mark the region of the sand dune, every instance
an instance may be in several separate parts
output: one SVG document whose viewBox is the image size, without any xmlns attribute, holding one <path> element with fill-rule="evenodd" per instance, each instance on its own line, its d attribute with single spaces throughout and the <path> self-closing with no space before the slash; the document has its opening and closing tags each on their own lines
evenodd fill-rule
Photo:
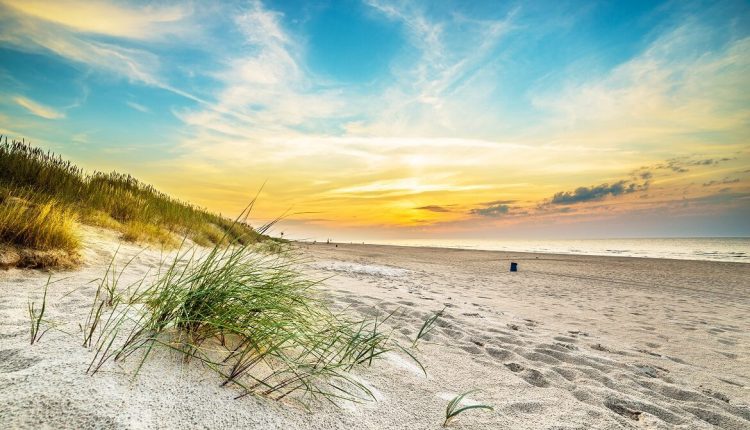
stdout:
<svg viewBox="0 0 750 430">
<path fill-rule="evenodd" d="M 427 377 L 407 355 L 390 353 L 370 367 L 356 370 L 356 377 L 373 391 L 376 401 L 360 403 L 321 404 L 313 414 L 292 403 L 247 396 L 234 401 L 235 390 L 220 387 L 213 373 L 163 354 L 132 381 L 129 364 L 113 365 L 92 377 L 84 374 L 93 353 L 80 346 L 78 326 L 88 312 L 95 286 L 88 282 L 101 276 L 117 245 L 109 232 L 86 229 L 85 266 L 76 271 L 54 274 L 49 294 L 49 316 L 60 328 L 47 333 L 40 343 L 29 346 L 27 302 L 40 299 L 47 273 L 13 270 L 0 272 L 0 428 L 189 428 L 438 429 L 443 422 L 446 403 L 459 392 L 479 388 L 468 400 L 494 405 L 494 411 L 468 411 L 450 425 L 454 428 L 723 428 L 750 428 L 750 264 L 550 255 L 358 245 L 299 245 L 303 269 L 316 277 L 330 277 L 321 285 L 334 306 L 369 317 L 395 311 L 389 323 L 396 337 L 413 338 L 425 318 L 445 307 L 444 315 L 416 354 L 427 369 Z M 135 280 L 160 262 L 160 252 L 122 244 L 118 259 L 137 258 L 125 276 Z M 510 259 L 520 264 L 519 273 L 506 272 Z"/>
</svg>

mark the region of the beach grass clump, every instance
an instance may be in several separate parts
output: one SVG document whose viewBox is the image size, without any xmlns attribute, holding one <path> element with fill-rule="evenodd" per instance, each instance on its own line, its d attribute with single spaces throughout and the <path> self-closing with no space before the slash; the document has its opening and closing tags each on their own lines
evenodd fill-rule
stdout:
<svg viewBox="0 0 750 430">
<path fill-rule="evenodd" d="M 26 198 L 6 196 L 0 199 L 0 242 L 38 250 L 60 249 L 69 252 L 74 252 L 80 247 L 80 241 L 76 231 L 76 212 L 71 208 L 62 204 L 53 198 L 39 199 L 35 203 Z"/>
<path fill-rule="evenodd" d="M 465 411 L 474 409 L 495 410 L 492 406 L 484 404 L 475 404 L 463 405 L 465 397 L 470 394 L 479 391 L 477 390 L 471 390 L 460 394 L 453 398 L 447 405 L 445 413 L 445 419 L 442 426 L 445 427 L 457 416 Z"/>
<path fill-rule="evenodd" d="M 97 209 L 85 209 L 81 211 L 80 217 L 81 223 L 93 226 L 105 228 L 107 229 L 120 231 L 123 229 L 123 225 L 105 212 Z"/>
<path fill-rule="evenodd" d="M 225 230 L 213 223 L 205 223 L 200 226 L 198 231 L 193 236 L 193 240 L 197 245 L 202 246 L 210 247 L 216 244 L 220 244 L 227 241 L 226 232 Z"/>
<path fill-rule="evenodd" d="M 382 330 L 383 319 L 372 321 L 353 319 L 331 312 L 311 281 L 294 270 L 295 260 L 288 254 L 259 253 L 250 245 L 236 245 L 227 247 L 216 246 L 205 254 L 194 248 L 177 253 L 173 260 L 164 263 L 152 280 L 130 288 L 128 298 L 116 301 L 110 306 L 104 303 L 106 281 L 99 288 L 88 321 L 82 326 L 85 344 L 96 351 L 88 371 L 93 374 L 109 361 L 120 361 L 132 356 L 139 356 L 136 374 L 152 354 L 159 349 L 177 352 L 185 361 L 198 361 L 216 372 L 223 386 L 231 385 L 240 388 L 239 396 L 257 394 L 280 399 L 299 392 L 298 400 L 321 395 L 329 399 L 343 398 L 355 400 L 372 395 L 368 389 L 347 374 L 356 366 L 372 364 L 374 359 L 395 348 L 391 336 Z M 108 270 L 109 279 L 115 279 Z"/>
<path fill-rule="evenodd" d="M 131 176 L 114 172 L 110 173 L 95 172 L 88 174 L 72 163 L 51 152 L 34 147 L 24 141 L 9 141 L 0 137 L 0 201 L 11 201 L 15 198 L 29 202 L 28 206 L 16 204 L 2 205 L 3 226 L 0 242 L 32 247 L 49 245 L 64 248 L 64 244 L 73 245 L 72 235 L 63 236 L 56 233 L 66 229 L 74 231 L 74 220 L 119 231 L 124 240 L 153 243 L 165 247 L 175 246 L 179 243 L 173 237 L 187 237 L 204 246 L 210 246 L 220 242 L 246 244 L 259 242 L 264 237 L 245 222 L 236 222 L 192 205 L 176 200 Z M 40 236 L 47 231 L 50 236 Z"/>
<path fill-rule="evenodd" d="M 443 314 L 446 308 L 444 307 L 443 309 L 431 315 L 425 320 L 415 338 L 412 343 L 412 347 L 416 347 L 417 343 L 422 339 L 426 337 L 434 328 L 437 321 Z"/>
<path fill-rule="evenodd" d="M 165 248 L 173 248 L 178 245 L 179 241 L 170 231 L 152 224 L 149 224 L 138 221 L 131 221 L 121 225 L 120 229 L 122 233 L 121 238 L 130 242 L 158 244 Z"/>
<path fill-rule="evenodd" d="M 50 281 L 50 277 L 45 285 L 41 306 L 37 307 L 35 302 L 30 302 L 28 306 L 28 310 L 30 322 L 30 344 L 32 345 L 40 340 L 43 336 L 50 328 L 42 330 L 42 324 L 45 320 L 44 319 L 47 301 L 47 292 Z"/>
</svg>

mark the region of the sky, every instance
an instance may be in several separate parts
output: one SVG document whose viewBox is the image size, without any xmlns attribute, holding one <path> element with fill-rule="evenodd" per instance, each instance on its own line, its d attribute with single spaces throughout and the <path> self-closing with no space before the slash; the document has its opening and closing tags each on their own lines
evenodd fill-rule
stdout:
<svg viewBox="0 0 750 430">
<path fill-rule="evenodd" d="M 459 239 L 750 236 L 750 4 L 746 1 L 424 1 L 370 0 L 322 1 L 169 1 L 0 0 L 0 133 L 62 154 L 88 170 L 127 172 L 180 199 L 234 217 L 262 187 L 252 218 L 258 223 L 287 214 L 275 233 L 294 238 L 348 240 L 431 238 Z"/>
</svg>

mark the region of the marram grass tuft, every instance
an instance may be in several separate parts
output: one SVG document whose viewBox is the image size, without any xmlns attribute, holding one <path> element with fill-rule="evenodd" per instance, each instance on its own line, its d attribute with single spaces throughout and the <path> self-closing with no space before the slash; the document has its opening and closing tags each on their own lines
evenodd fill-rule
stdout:
<svg viewBox="0 0 750 430">
<path fill-rule="evenodd" d="M 96 351 L 88 371 L 94 375 L 109 361 L 121 361 L 131 357 L 138 359 L 135 374 L 157 350 L 177 351 L 185 360 L 200 362 L 217 373 L 223 386 L 233 386 L 239 389 L 238 397 L 253 394 L 279 399 L 289 396 L 304 402 L 312 398 L 359 400 L 373 396 L 369 390 L 348 374 L 355 366 L 370 364 L 384 353 L 401 348 L 382 328 L 384 320 L 360 320 L 333 313 L 315 288 L 316 282 L 308 280 L 294 269 L 296 262 L 288 252 L 267 254 L 250 245 L 236 245 L 227 247 L 216 246 L 210 251 L 194 248 L 181 251 L 170 261 L 165 262 L 154 276 L 128 286 L 114 285 L 125 267 L 116 272 L 112 267 L 104 277 L 94 299 L 89 317 L 82 326 L 84 344 Z"/>
<path fill-rule="evenodd" d="M 6 243 L 38 250 L 44 250 L 59 249 L 70 252 L 76 251 L 80 245 L 80 241 L 76 231 L 76 223 L 77 215 L 73 209 L 60 203 L 55 198 L 40 199 L 36 202 L 17 197 L 4 197 L 0 202 L 0 243 Z"/>
</svg>

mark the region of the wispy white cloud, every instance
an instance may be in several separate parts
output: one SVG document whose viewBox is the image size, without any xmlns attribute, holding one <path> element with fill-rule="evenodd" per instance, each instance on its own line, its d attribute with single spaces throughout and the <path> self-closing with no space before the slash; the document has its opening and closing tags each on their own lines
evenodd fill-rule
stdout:
<svg viewBox="0 0 750 430">
<path fill-rule="evenodd" d="M 628 145 L 638 145 L 647 140 L 660 139 L 660 148 L 675 149 L 666 139 L 673 139 L 682 141 L 682 149 L 688 152 L 706 148 L 704 140 L 690 141 L 689 134 L 712 132 L 735 132 L 746 128 L 750 117 L 750 92 L 742 90 L 750 87 L 750 37 L 731 41 L 718 49 L 709 51 L 696 49 L 714 30 L 692 22 L 687 22 L 658 38 L 643 52 L 600 76 L 581 81 L 574 77 L 552 89 L 535 92 L 532 102 L 548 116 L 544 123 L 548 133 L 554 132 L 557 137 L 579 141 L 598 141 L 602 144 L 617 145 L 622 148 Z M 722 143 L 735 145 L 739 142 L 724 139 Z"/>
<path fill-rule="evenodd" d="M 143 113 L 149 113 L 151 112 L 149 108 L 141 104 L 131 101 L 127 101 L 126 104 L 127 105 L 132 108 Z"/>
<path fill-rule="evenodd" d="M 418 52 L 416 61 L 404 60 L 394 66 L 397 83 L 386 90 L 378 112 L 369 123 L 352 123 L 349 128 L 350 132 L 386 135 L 450 135 L 477 136 L 498 122 L 498 116 L 490 114 L 495 101 L 491 99 L 498 82 L 496 78 L 497 66 L 492 54 L 505 35 L 512 31 L 515 11 L 510 12 L 504 19 L 472 19 L 456 14 L 439 21 L 429 18 L 421 4 L 380 0 L 369 0 L 368 4 L 388 17 L 402 24 L 408 32 L 411 42 Z M 473 115 L 465 115 L 469 108 Z"/>
<path fill-rule="evenodd" d="M 13 98 L 16 103 L 34 115 L 47 119 L 60 119 L 65 117 L 65 114 L 53 108 L 34 101 L 22 96 L 17 96 Z"/>
<path fill-rule="evenodd" d="M 231 52 L 231 57 L 222 60 L 223 68 L 211 75 L 222 85 L 214 101 L 207 105 L 175 112 L 200 138 L 221 140 L 227 154 L 237 154 L 252 145 L 255 156 L 261 156 L 264 147 L 273 147 L 274 157 L 279 155 L 279 146 L 269 141 L 297 141 L 314 136 L 329 138 L 333 135 L 352 137 L 363 136 L 432 137 L 476 135 L 498 120 L 486 106 L 492 93 L 493 79 L 484 67 L 496 45 L 511 28 L 512 15 L 502 20 L 474 20 L 455 15 L 448 24 L 428 19 L 421 9 L 407 5 L 376 2 L 369 3 L 376 11 L 404 26 L 418 55 L 400 60 L 391 68 L 395 79 L 380 94 L 363 99 L 358 89 L 325 81 L 311 73 L 304 63 L 305 43 L 284 27 L 282 15 L 255 1 L 235 17 L 233 24 L 244 37 L 244 48 Z M 203 151 L 195 138 L 187 138 L 184 145 L 190 150 Z M 328 148 L 320 148 L 323 153 L 340 150 L 334 141 L 328 140 Z"/>
<path fill-rule="evenodd" d="M 161 88 L 200 103 L 205 101 L 185 90 L 172 85 L 162 72 L 159 56 L 143 48 L 127 46 L 114 40 L 105 42 L 94 36 L 103 35 L 115 38 L 139 38 L 148 39 L 177 34 L 187 35 L 188 28 L 196 29 L 201 27 L 188 25 L 187 12 L 181 9 L 127 8 L 106 2 L 97 3 L 76 1 L 46 2 L 42 1 L 19 2 L 0 0 L 0 43 L 26 51 L 52 54 L 73 62 L 83 64 L 93 70 L 127 79 L 132 82 Z M 169 30 L 169 22 L 174 24 L 174 31 Z M 61 7 L 65 12 L 55 12 Z"/>
<path fill-rule="evenodd" d="M 0 0 L 0 4 L 29 17 L 63 26 L 75 32 L 96 34 L 134 39 L 156 39 L 175 34 L 184 34 L 189 30 L 180 24 L 192 12 L 185 4 L 164 6 L 154 5 L 141 6 L 121 4 L 103 1 L 69 0 Z"/>
<path fill-rule="evenodd" d="M 423 178 L 402 178 L 391 180 L 378 181 L 346 187 L 334 189 L 328 192 L 331 194 L 346 194 L 358 196 L 364 196 L 381 198 L 393 195 L 401 195 L 418 194 L 434 192 L 458 192 L 482 190 L 493 188 L 491 185 L 460 185 L 453 183 L 446 182 L 445 179 L 437 178 L 433 181 L 428 177 Z"/>
<path fill-rule="evenodd" d="M 239 34 L 243 36 L 239 49 L 217 60 L 223 67 L 210 75 L 220 86 L 211 103 L 174 113 L 204 139 L 222 135 L 226 144 L 239 143 L 240 147 L 233 147 L 232 152 L 241 152 L 250 144 L 262 146 L 262 141 L 277 138 L 287 138 L 305 135 L 300 129 L 315 129 L 317 124 L 322 121 L 331 122 L 343 116 L 351 115 L 350 106 L 345 99 L 341 90 L 326 88 L 309 75 L 301 64 L 304 48 L 282 25 L 282 14 L 265 8 L 259 1 L 253 1 L 247 8 L 236 15 L 232 22 Z M 190 148 L 196 141 L 187 138 L 185 145 Z"/>
</svg>

